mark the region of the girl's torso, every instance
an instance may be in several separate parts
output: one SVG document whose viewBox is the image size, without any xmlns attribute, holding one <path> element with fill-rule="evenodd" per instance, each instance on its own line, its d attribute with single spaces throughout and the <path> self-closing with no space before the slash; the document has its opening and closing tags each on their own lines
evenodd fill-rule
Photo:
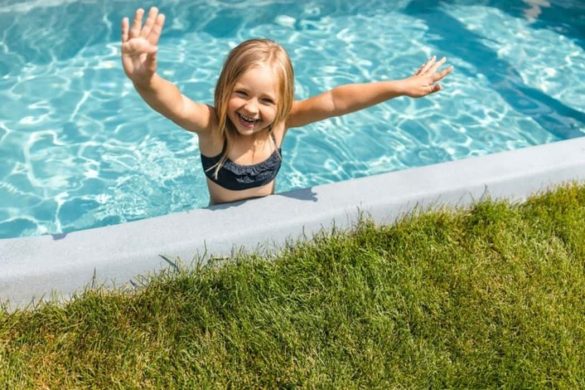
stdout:
<svg viewBox="0 0 585 390">
<path fill-rule="evenodd" d="M 264 130 L 252 136 L 239 136 L 228 149 L 228 167 L 224 167 L 230 171 L 222 174 L 224 186 L 238 189 L 230 189 L 223 186 L 221 179 L 218 183 L 206 176 L 211 204 L 223 203 L 252 198 L 266 196 L 274 193 L 275 187 L 275 174 L 280 166 L 280 148 L 285 132 L 284 124 L 273 126 L 272 131 Z M 221 138 L 217 131 L 212 131 L 206 134 L 199 134 L 199 145 L 202 156 L 202 162 L 209 164 L 217 162 L 223 153 L 227 141 Z M 228 179 L 230 175 L 240 174 L 253 179 L 255 174 L 268 176 L 270 181 L 261 180 L 261 185 L 250 188 L 239 189 L 238 184 Z M 213 174 L 215 170 L 214 166 L 206 175 Z M 275 170 L 274 175 L 270 177 L 270 173 Z"/>
</svg>

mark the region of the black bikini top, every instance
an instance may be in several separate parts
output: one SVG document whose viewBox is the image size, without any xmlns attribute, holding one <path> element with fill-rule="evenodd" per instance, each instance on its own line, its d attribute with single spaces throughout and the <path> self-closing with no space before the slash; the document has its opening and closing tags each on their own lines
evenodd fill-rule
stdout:
<svg viewBox="0 0 585 390">
<path fill-rule="evenodd" d="M 208 157 L 201 154 L 201 161 L 206 176 L 213 182 L 229 190 L 243 190 L 262 186 L 269 183 L 276 177 L 281 165 L 281 148 L 273 152 L 268 159 L 259 163 L 251 165 L 240 165 L 233 162 L 229 158 L 225 160 L 218 173 L 217 178 L 215 176 L 216 167 L 226 150 L 227 142 L 225 139 L 222 151 L 219 155 L 212 157 Z M 272 140 L 276 143 L 274 136 L 271 132 Z"/>
</svg>

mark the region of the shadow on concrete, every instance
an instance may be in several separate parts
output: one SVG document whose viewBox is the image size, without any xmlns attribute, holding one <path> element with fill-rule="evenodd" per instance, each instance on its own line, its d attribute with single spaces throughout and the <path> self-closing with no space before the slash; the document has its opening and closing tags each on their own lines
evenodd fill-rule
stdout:
<svg viewBox="0 0 585 390">
<path fill-rule="evenodd" d="M 287 192 L 279 193 L 277 195 L 296 199 L 306 201 L 311 201 L 315 202 L 318 200 L 316 192 L 313 190 L 313 187 L 292 190 Z"/>
</svg>

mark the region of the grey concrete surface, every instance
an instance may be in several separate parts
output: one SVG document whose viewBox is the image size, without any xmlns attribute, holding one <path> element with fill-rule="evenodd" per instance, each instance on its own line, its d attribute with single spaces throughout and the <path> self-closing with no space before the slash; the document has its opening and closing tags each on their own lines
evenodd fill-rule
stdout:
<svg viewBox="0 0 585 390">
<path fill-rule="evenodd" d="M 570 181 L 585 182 L 585 137 L 512 151 L 395 172 L 288 192 L 264 198 L 184 212 L 119 225 L 74 232 L 61 237 L 45 236 L 0 240 L 0 300 L 10 308 L 26 307 L 31 302 L 50 298 L 64 300 L 89 285 L 123 286 L 140 277 L 173 266 L 160 256 L 189 265 L 194 261 L 205 263 L 211 257 L 229 256 L 235 250 L 270 252 L 278 251 L 287 241 L 309 238 L 321 230 L 334 226 L 344 229 L 354 225 L 362 211 L 379 223 L 391 224 L 399 217 L 416 208 L 421 210 L 446 206 L 467 206 L 485 197 L 521 201 L 530 195 Z"/>
</svg>

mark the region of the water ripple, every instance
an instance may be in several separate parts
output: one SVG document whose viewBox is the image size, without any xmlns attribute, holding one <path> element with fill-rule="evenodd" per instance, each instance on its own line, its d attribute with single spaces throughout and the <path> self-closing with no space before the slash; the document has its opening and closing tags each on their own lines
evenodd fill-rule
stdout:
<svg viewBox="0 0 585 390">
<path fill-rule="evenodd" d="M 130 15 L 136 4 L 128 1 L 109 2 L 56 0 L 22 2 L 7 0 L 0 7 L 0 150 L 0 238 L 24 235 L 53 234 L 117 223 L 207 206 L 208 198 L 205 178 L 201 171 L 197 138 L 152 111 L 140 98 L 122 72 L 119 56 L 119 19 Z M 440 8 L 480 38 L 483 45 L 511 66 L 492 70 L 501 73 L 498 86 L 473 57 L 455 56 L 448 60 L 457 69 L 444 84 L 444 92 L 421 100 L 399 98 L 372 108 L 290 131 L 283 145 L 284 161 L 277 183 L 277 192 L 555 141 L 560 138 L 535 119 L 547 105 L 528 99 L 511 106 L 497 88 L 513 92 L 518 85 L 510 82 L 518 71 L 520 81 L 577 111 L 585 112 L 585 56 L 577 41 L 550 29 L 534 29 L 530 21 L 512 16 L 487 2 L 473 7 L 456 3 Z M 159 4 L 169 20 L 159 49 L 159 71 L 195 100 L 212 103 L 214 85 L 227 52 L 239 42 L 252 37 L 269 37 L 283 44 L 295 64 L 297 98 L 306 98 L 341 84 L 403 78 L 409 75 L 428 57 L 439 52 L 445 38 L 422 19 L 401 11 L 414 5 L 409 1 L 396 1 L 390 10 L 385 0 L 358 2 L 316 0 L 298 3 L 289 0 L 184 2 L 167 0 Z M 565 117 L 549 115 L 551 121 L 576 126 Z M 463 38 L 453 45 L 470 45 Z"/>
</svg>

